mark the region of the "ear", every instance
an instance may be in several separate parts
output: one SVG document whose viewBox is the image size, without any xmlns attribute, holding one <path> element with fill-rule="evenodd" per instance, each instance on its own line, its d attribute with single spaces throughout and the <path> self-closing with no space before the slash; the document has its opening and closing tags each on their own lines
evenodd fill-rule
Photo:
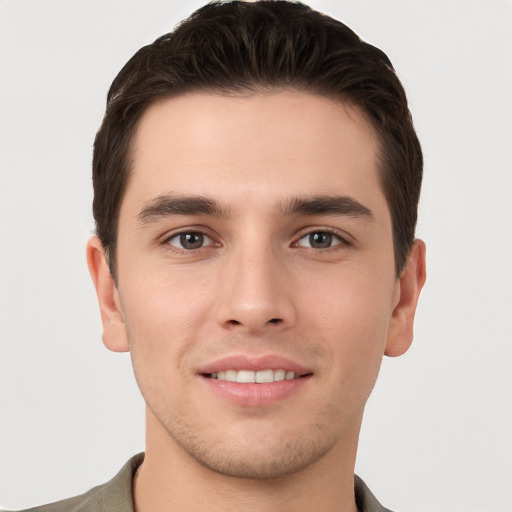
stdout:
<svg viewBox="0 0 512 512">
<path fill-rule="evenodd" d="M 426 279 L 426 271 L 425 256 L 426 250 L 424 242 L 420 240 L 415 240 L 406 263 L 406 265 L 397 284 L 397 292 L 398 296 L 396 305 L 393 311 L 388 331 L 388 336 L 386 344 L 385 354 L 392 357 L 399 356 L 406 352 L 412 343 L 413 337 L 413 325 L 416 308 L 419 296 Z"/>
<path fill-rule="evenodd" d="M 87 248 L 87 260 L 89 271 L 95 287 L 99 304 L 103 329 L 103 342 L 108 349 L 117 352 L 125 352 L 129 350 L 126 328 L 120 300 L 116 285 L 111 275 L 105 255 L 105 251 L 99 238 L 95 236 L 88 241 Z"/>
</svg>

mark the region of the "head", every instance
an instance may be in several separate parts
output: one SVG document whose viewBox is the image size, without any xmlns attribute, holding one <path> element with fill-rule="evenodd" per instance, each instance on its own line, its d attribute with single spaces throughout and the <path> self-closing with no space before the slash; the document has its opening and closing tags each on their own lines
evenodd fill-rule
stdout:
<svg viewBox="0 0 512 512">
<path fill-rule="evenodd" d="M 379 170 L 381 183 L 392 219 L 396 276 L 400 276 L 413 242 L 422 176 L 422 153 L 411 119 L 404 90 L 393 69 L 391 62 L 382 51 L 363 41 L 347 26 L 304 5 L 285 1 L 264 1 L 252 3 L 241 2 L 213 3 L 199 9 L 173 31 L 139 50 L 123 68 L 114 81 L 108 93 L 106 114 L 94 144 L 93 171 L 94 196 L 93 209 L 98 235 L 107 254 L 112 275 L 116 279 L 116 252 L 119 209 L 131 175 L 132 141 L 140 119 L 148 107 L 163 98 L 170 98 L 193 92 L 212 92 L 228 95 L 287 89 L 302 91 L 359 107 L 371 125 L 379 142 Z"/>
<path fill-rule="evenodd" d="M 298 3 L 274 2 L 212 4 L 200 10 L 171 33 L 139 51 L 122 70 L 110 89 L 106 116 L 96 139 L 94 159 L 95 213 L 99 237 L 89 242 L 89 266 L 97 289 L 104 328 L 104 343 L 113 350 L 130 351 L 137 381 L 147 404 L 148 427 L 146 462 L 153 454 L 167 451 L 169 458 L 188 456 L 186 460 L 230 476 L 261 479 L 290 475 L 323 462 L 333 469 L 342 461 L 353 463 L 363 407 L 375 381 L 383 354 L 400 355 L 410 346 L 415 307 L 424 279 L 424 246 L 413 240 L 421 173 L 421 153 L 408 112 L 404 92 L 385 54 L 361 41 L 349 28 Z"/>
</svg>

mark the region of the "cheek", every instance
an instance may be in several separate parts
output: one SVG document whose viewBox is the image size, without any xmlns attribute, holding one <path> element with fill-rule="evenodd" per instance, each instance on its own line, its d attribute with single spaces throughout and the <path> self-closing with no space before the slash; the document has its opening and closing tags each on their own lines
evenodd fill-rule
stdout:
<svg viewBox="0 0 512 512">
<path fill-rule="evenodd" d="M 140 358 L 155 367 L 162 366 L 175 367 L 180 364 L 181 356 L 197 337 L 200 329 L 211 309 L 208 305 L 209 301 L 207 290 L 200 283 L 174 276 L 167 276 L 163 273 L 157 276 L 139 274 L 139 276 L 126 283 L 126 295 L 121 288 L 121 295 L 127 333 L 133 358 Z"/>
<path fill-rule="evenodd" d="M 141 392 L 150 408 L 155 411 L 164 411 L 168 409 L 165 405 L 170 400 L 176 401 L 176 397 L 172 398 L 172 390 L 182 390 L 192 378 L 192 374 L 187 371 L 187 354 L 199 335 L 200 318 L 204 315 L 201 301 L 191 286 L 176 286 L 176 280 L 171 284 L 165 279 L 151 279 L 147 278 L 130 282 L 129 296 L 122 296 L 126 327 L 134 373 Z"/>
<path fill-rule="evenodd" d="M 121 290 L 125 311 L 139 325 L 148 327 L 161 328 L 167 331 L 169 328 L 176 329 L 187 325 L 203 310 L 208 299 L 208 292 L 205 282 L 192 273 L 161 271 L 155 268 L 153 272 L 140 273 L 137 277 L 131 278 L 126 287 L 126 294 Z"/>
<path fill-rule="evenodd" d="M 377 373 L 384 352 L 391 313 L 392 290 L 391 279 L 387 280 L 366 273 L 349 272 L 330 281 L 331 285 L 325 289 L 308 294 L 307 304 L 303 304 L 303 310 L 309 314 L 313 311 L 316 329 L 332 352 L 334 367 L 352 378 Z"/>
<path fill-rule="evenodd" d="M 326 275 L 324 279 L 319 279 L 318 275 L 302 285 L 302 290 L 308 290 L 303 295 L 304 301 L 301 307 L 305 313 L 312 313 L 325 330 L 334 332 L 338 330 L 344 332 L 344 338 L 353 334 L 360 338 L 366 333 L 374 332 L 377 337 L 381 336 L 387 331 L 387 327 L 391 314 L 391 309 L 394 287 L 392 278 L 386 278 L 380 273 L 376 272 L 372 273 L 368 268 L 350 268 L 342 268 L 339 272 Z M 349 325 L 351 330 L 346 330 Z"/>
</svg>

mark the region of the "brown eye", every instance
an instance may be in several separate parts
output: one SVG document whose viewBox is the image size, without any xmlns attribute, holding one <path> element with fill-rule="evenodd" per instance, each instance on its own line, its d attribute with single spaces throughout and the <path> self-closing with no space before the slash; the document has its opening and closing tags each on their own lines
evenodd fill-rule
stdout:
<svg viewBox="0 0 512 512">
<path fill-rule="evenodd" d="M 192 250 L 201 248 L 207 245 L 209 245 L 213 242 L 208 236 L 203 233 L 199 232 L 182 232 L 170 238 L 168 241 L 169 244 L 180 249 L 188 250 Z"/>
</svg>

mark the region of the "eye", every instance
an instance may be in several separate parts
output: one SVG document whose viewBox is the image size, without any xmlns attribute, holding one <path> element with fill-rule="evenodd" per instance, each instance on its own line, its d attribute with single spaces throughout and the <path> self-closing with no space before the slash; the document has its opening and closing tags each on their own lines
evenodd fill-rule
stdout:
<svg viewBox="0 0 512 512">
<path fill-rule="evenodd" d="M 185 250 L 192 250 L 199 249 L 206 246 L 213 244 L 213 240 L 209 237 L 203 233 L 199 232 L 192 231 L 190 232 L 185 232 L 179 233 L 167 239 L 166 243 L 174 247 Z"/>
<path fill-rule="evenodd" d="M 327 249 L 347 242 L 337 235 L 328 231 L 314 231 L 306 235 L 299 239 L 296 245 L 315 249 Z"/>
</svg>

